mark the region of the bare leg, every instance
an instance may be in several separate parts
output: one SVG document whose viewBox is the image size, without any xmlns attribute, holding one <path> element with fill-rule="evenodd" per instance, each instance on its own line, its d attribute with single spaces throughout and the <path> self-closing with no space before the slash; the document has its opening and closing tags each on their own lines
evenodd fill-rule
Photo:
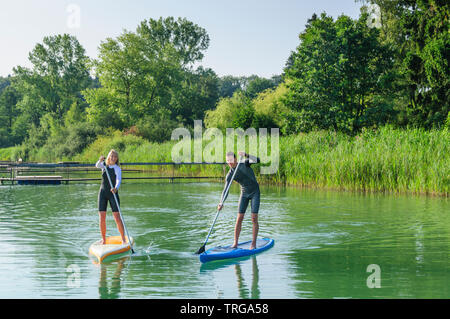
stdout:
<svg viewBox="0 0 450 319">
<path fill-rule="evenodd" d="M 242 225 L 242 222 L 244 218 L 245 213 L 238 213 L 237 219 L 236 220 L 234 236 L 234 242 L 232 246 L 234 248 L 236 248 L 237 247 L 240 234 Z"/>
<path fill-rule="evenodd" d="M 258 234 L 259 228 L 258 217 L 258 213 L 252 213 L 252 214 L 253 234 L 251 248 L 249 249 L 255 249 L 256 247 L 257 236 Z"/>
<path fill-rule="evenodd" d="M 105 244 L 106 240 L 106 211 L 99 211 L 99 220 L 100 230 L 102 238 L 102 244 Z"/>
<path fill-rule="evenodd" d="M 124 234 L 124 227 L 121 219 L 120 214 L 119 212 L 113 212 L 113 215 L 118 229 L 122 239 L 122 243 L 126 243 L 126 240 Z"/>
</svg>

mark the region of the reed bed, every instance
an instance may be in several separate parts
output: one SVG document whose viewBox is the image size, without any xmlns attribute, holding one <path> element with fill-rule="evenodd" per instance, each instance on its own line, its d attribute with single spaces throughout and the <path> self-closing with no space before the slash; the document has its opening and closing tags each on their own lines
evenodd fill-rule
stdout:
<svg viewBox="0 0 450 319">
<path fill-rule="evenodd" d="M 390 192 L 428 194 L 448 196 L 450 185 L 450 134 L 447 130 L 397 129 L 388 126 L 375 130 L 366 130 L 356 136 L 327 131 L 320 131 L 280 137 L 280 164 L 277 173 L 270 175 L 259 175 L 261 183 L 371 192 Z M 100 137 L 77 156 L 61 159 L 45 158 L 38 152 L 40 158 L 30 158 L 36 161 L 74 160 L 84 162 L 95 162 L 101 154 L 106 154 L 112 148 L 119 151 L 121 162 L 172 162 L 171 154 L 175 141 L 160 144 L 147 141 L 138 137 L 117 132 L 112 136 Z M 177 175 L 196 176 L 222 176 L 225 168 L 221 165 L 182 165 L 173 167 L 169 165 L 158 168 L 163 174 L 175 171 Z M 10 160 L 15 148 L 0 149 L 0 160 Z M 260 172 L 257 164 L 254 171 Z"/>
</svg>

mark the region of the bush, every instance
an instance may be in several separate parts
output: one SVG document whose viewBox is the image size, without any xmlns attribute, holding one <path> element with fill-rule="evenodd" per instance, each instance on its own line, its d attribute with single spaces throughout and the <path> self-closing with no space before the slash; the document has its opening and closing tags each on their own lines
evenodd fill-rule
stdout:
<svg viewBox="0 0 450 319">
<path fill-rule="evenodd" d="M 119 114 L 117 109 L 113 106 L 119 102 L 112 98 L 106 88 L 99 88 L 97 89 L 88 89 L 82 92 L 90 106 L 86 109 L 87 117 L 88 121 L 102 128 L 114 127 L 116 129 L 123 129 L 125 125 Z"/>
<path fill-rule="evenodd" d="M 251 110 L 247 109 L 240 112 L 239 110 L 248 106 L 250 102 L 249 98 L 246 97 L 244 93 L 240 91 L 236 91 L 231 98 L 223 98 L 219 101 L 215 110 L 210 110 L 206 112 L 205 121 L 205 126 L 208 128 L 218 128 L 224 130 L 227 128 L 238 127 L 240 126 L 238 124 L 244 123 L 248 120 Z"/>
<path fill-rule="evenodd" d="M 98 129 L 94 124 L 85 122 L 76 123 L 66 126 L 62 126 L 49 119 L 45 119 L 41 121 L 41 126 L 32 128 L 29 137 L 18 150 L 16 156 L 22 157 L 25 160 L 52 161 L 62 160 L 73 157 L 80 153 L 91 143 L 95 140 L 98 134 Z"/>
<path fill-rule="evenodd" d="M 82 152 L 86 147 L 96 139 L 98 132 L 96 127 L 94 124 L 83 122 L 81 122 L 67 127 L 65 134 L 62 135 L 64 139 L 60 140 L 59 147 L 60 150 L 57 155 L 59 157 L 71 157 Z"/>
<path fill-rule="evenodd" d="M 72 158 L 74 160 L 86 162 L 91 162 L 97 159 L 101 155 L 106 156 L 111 149 L 114 149 L 119 152 L 119 157 L 122 162 L 123 160 L 123 152 L 128 148 L 136 148 L 143 144 L 145 144 L 145 140 L 141 137 L 129 134 L 125 134 L 119 131 L 113 131 L 110 129 L 105 130 L 107 131 L 103 131 L 101 135 L 99 134 L 95 140 L 90 145 L 85 148 L 83 152 L 77 155 Z"/>
<path fill-rule="evenodd" d="M 278 127 L 277 123 L 274 120 L 270 115 L 262 113 L 258 113 L 254 112 L 253 118 L 251 126 L 252 127 L 256 129 L 263 128 L 274 128 Z"/>
<path fill-rule="evenodd" d="M 0 161 L 16 161 L 18 158 L 15 157 L 18 147 L 9 147 L 7 148 L 0 148 Z"/>
<path fill-rule="evenodd" d="M 175 121 L 170 118 L 169 113 L 163 110 L 159 110 L 153 117 L 148 115 L 139 120 L 136 126 L 136 135 L 144 138 L 150 141 L 160 143 L 167 141 L 171 139 L 171 135 L 173 130 L 182 125 Z"/>
<path fill-rule="evenodd" d="M 256 128 L 260 128 L 262 127 L 267 128 L 278 127 L 282 132 L 285 125 L 286 127 L 286 118 L 285 114 L 289 111 L 283 103 L 283 99 L 287 91 L 286 85 L 282 82 L 277 88 L 273 89 L 269 89 L 262 92 L 258 94 L 256 98 L 252 100 L 252 104 L 255 111 L 252 127 Z"/>
<path fill-rule="evenodd" d="M 231 127 L 236 128 L 243 128 L 244 130 L 250 127 L 252 127 L 255 111 L 252 105 L 248 104 L 245 104 L 236 110 L 232 115 L 231 121 L 232 125 Z"/>
</svg>

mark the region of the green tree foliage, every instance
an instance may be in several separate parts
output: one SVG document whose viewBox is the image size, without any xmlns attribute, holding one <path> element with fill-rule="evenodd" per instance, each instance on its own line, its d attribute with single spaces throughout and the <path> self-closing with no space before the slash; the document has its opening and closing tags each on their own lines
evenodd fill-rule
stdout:
<svg viewBox="0 0 450 319">
<path fill-rule="evenodd" d="M 280 128 L 281 133 L 285 134 L 289 132 L 289 124 L 286 120 L 291 110 L 287 108 L 284 102 L 284 99 L 288 91 L 287 87 L 285 83 L 280 83 L 276 88 L 268 89 L 258 94 L 252 101 L 252 105 L 255 111 L 253 122 L 253 127 L 258 128 L 273 128 L 277 127 Z"/>
<path fill-rule="evenodd" d="M 85 54 L 85 50 L 74 36 L 66 34 L 46 37 L 42 43 L 37 44 L 30 53 L 28 57 L 33 67 L 27 68 L 19 66 L 14 69 L 14 75 L 11 79 L 11 85 L 2 91 L 0 99 L 0 112 L 7 115 L 6 127 L 9 134 L 8 145 L 18 144 L 24 142 L 22 155 L 26 158 L 29 153 L 43 147 L 49 138 L 55 136 L 58 132 L 66 130 L 68 125 L 77 123 L 84 120 L 83 116 L 86 105 L 79 91 L 85 89 L 93 83 L 89 75 L 88 58 Z M 49 149 L 55 146 L 50 142 Z"/>
<path fill-rule="evenodd" d="M 245 89 L 245 91 L 248 97 L 252 99 L 254 98 L 260 93 L 268 89 L 274 88 L 275 87 L 279 84 L 278 81 L 281 80 L 277 77 L 273 77 L 272 79 L 268 79 L 259 77 L 256 77 L 250 81 Z"/>
<path fill-rule="evenodd" d="M 219 79 L 219 95 L 221 98 L 232 97 L 235 91 L 240 90 L 242 90 L 244 85 L 242 77 L 238 77 L 229 75 L 225 76 L 224 76 Z"/>
<path fill-rule="evenodd" d="M 85 54 L 85 50 L 74 36 L 66 34 L 60 35 L 45 37 L 42 43 L 37 44 L 29 55 L 29 59 L 32 64 L 32 68 L 30 69 L 19 66 L 14 69 L 15 76 L 13 85 L 22 96 L 19 106 L 22 112 L 30 114 L 33 123 L 38 126 L 40 117 L 45 113 L 49 113 L 59 120 L 63 120 L 65 114 L 74 102 L 79 103 L 83 102 L 79 92 L 89 86 L 91 80 L 89 75 L 88 58 Z"/>
<path fill-rule="evenodd" d="M 205 122 L 205 126 L 209 128 L 216 127 L 223 130 L 227 128 L 241 128 L 246 129 L 250 127 L 256 128 L 265 127 L 263 128 L 276 127 L 277 120 L 273 118 L 278 118 L 274 104 L 273 91 L 281 81 L 281 76 L 274 76 L 269 79 L 253 75 L 248 77 L 223 76 L 219 81 L 219 93 L 221 98 L 217 105 L 216 109 L 206 111 Z M 266 100 L 266 96 L 258 97 L 260 95 L 272 96 Z M 256 109 L 254 103 L 258 104 Z"/>
<path fill-rule="evenodd" d="M 171 139 L 172 131 L 176 128 L 180 126 L 180 121 L 172 120 L 170 111 L 165 109 L 159 109 L 156 113 L 151 116 L 145 116 L 138 121 L 136 125 L 136 132 L 133 134 L 142 137 L 150 141 L 160 143 Z M 131 133 L 133 133 L 133 129 L 131 129 Z"/>
<path fill-rule="evenodd" d="M 6 86 L 0 90 L 0 147 L 5 147 L 12 146 L 21 142 L 23 137 L 24 133 L 15 123 L 16 118 L 20 113 L 16 105 L 20 97 L 17 91 L 10 85 Z"/>
<path fill-rule="evenodd" d="M 257 94 L 265 90 L 270 88 L 274 88 L 282 82 L 281 76 L 277 75 L 272 76 L 270 79 L 257 76 L 258 75 L 244 76 L 239 77 L 235 76 L 228 75 L 219 79 L 219 97 L 230 97 L 237 91 L 241 91 L 245 92 L 247 96 L 251 98 L 256 98 Z"/>
<path fill-rule="evenodd" d="M 205 126 L 208 128 L 218 128 L 224 130 L 227 128 L 240 127 L 244 129 L 248 128 L 252 121 L 254 110 L 250 104 L 251 100 L 241 91 L 236 91 L 232 97 L 219 99 L 216 109 L 207 111 L 205 118 Z"/>
<path fill-rule="evenodd" d="M 90 105 L 87 116 L 90 120 L 103 127 L 113 125 L 118 128 L 130 127 L 136 124 L 143 117 L 153 116 L 163 110 L 169 110 L 167 119 L 176 120 L 179 116 L 186 121 L 196 117 L 201 117 L 205 110 L 213 107 L 218 98 L 217 85 L 217 77 L 212 70 L 200 68 L 192 71 L 192 65 L 203 58 L 203 53 L 209 45 L 209 37 L 204 29 L 185 19 L 169 17 L 157 20 L 151 19 L 141 22 L 135 32 L 126 31 L 115 39 L 109 38 L 100 45 L 99 56 L 94 65 L 102 87 L 97 89 L 89 89 L 83 92 Z"/>
<path fill-rule="evenodd" d="M 449 18 L 450 6 L 448 1 L 440 0 L 371 0 L 361 2 L 373 4 L 378 11 L 378 17 L 383 41 L 390 43 L 395 47 L 396 70 L 401 76 L 402 89 L 408 100 L 407 106 L 404 110 L 406 114 L 404 122 L 418 126 L 422 126 L 427 128 L 443 126 L 448 116 L 450 101 L 449 65 L 450 47 Z"/>
<path fill-rule="evenodd" d="M 207 110 L 214 108 L 219 98 L 218 83 L 218 78 L 216 74 L 213 70 L 208 68 L 206 69 L 200 66 L 195 70 L 189 72 L 185 72 L 183 77 L 176 90 L 173 91 L 172 110 L 175 116 L 172 116 L 172 120 L 176 116 L 177 121 L 187 126 L 192 125 L 194 120 L 202 120 L 204 117 Z"/>
<path fill-rule="evenodd" d="M 368 15 L 363 13 L 357 21 L 343 15 L 335 21 L 324 13 L 320 17 L 314 16 L 308 22 L 305 31 L 300 34 L 301 43 L 290 59 L 292 64 L 287 68 L 285 77 L 288 81 L 289 93 L 285 100 L 287 106 L 295 112 L 291 116 L 300 131 L 308 131 L 312 129 L 332 129 L 349 133 L 358 131 L 363 127 L 385 123 L 392 111 L 392 105 L 380 98 L 380 94 L 390 89 L 391 69 L 392 64 L 388 48 L 379 42 L 379 30 L 368 26 L 367 21 Z"/>
<path fill-rule="evenodd" d="M 100 44 L 98 59 L 90 61 L 76 38 L 67 34 L 45 37 L 29 54 L 31 68 L 15 67 L 13 76 L 0 77 L 0 147 L 15 146 L 16 157 L 49 160 L 75 157 L 94 140 L 107 140 L 114 130 L 119 135 L 117 147 L 129 142 L 140 143 L 145 139 L 160 143 L 170 138 L 172 130 L 180 125 L 191 129 L 194 120 L 203 119 L 207 127 L 227 128 L 278 127 L 283 135 L 326 129 L 352 135 L 391 123 L 399 126 L 450 127 L 449 102 L 449 4 L 442 0 L 355 0 L 365 3 L 357 20 L 343 15 L 334 20 L 324 13 L 309 20 L 304 31 L 299 36 L 300 44 L 290 55 L 281 75 L 265 78 L 254 75 L 218 77 L 213 70 L 198 65 L 209 45 L 207 31 L 186 19 L 169 17 L 142 21 L 134 31 L 123 31 L 117 38 L 108 38 Z M 89 75 L 92 68 L 98 77 L 92 79 Z"/>
<path fill-rule="evenodd" d="M 266 89 L 259 93 L 253 98 L 245 91 L 238 90 L 231 97 L 220 99 L 216 109 L 207 111 L 205 118 L 205 126 L 209 128 L 216 127 L 223 130 L 227 128 L 241 128 L 245 129 L 252 127 L 257 129 L 260 128 L 285 127 L 286 123 L 285 118 L 287 112 L 291 112 L 288 108 L 284 106 L 283 99 L 287 92 L 286 84 L 282 83 L 278 87 Z"/>
<path fill-rule="evenodd" d="M 41 126 L 32 126 L 29 135 L 18 151 L 15 157 L 20 157 L 27 161 L 31 158 L 48 161 L 54 161 L 68 159 L 78 155 L 89 145 L 93 142 L 99 134 L 99 130 L 94 124 L 83 121 L 69 124 L 65 126 L 59 126 L 54 123 L 55 119 L 48 114 L 41 117 Z"/>
</svg>

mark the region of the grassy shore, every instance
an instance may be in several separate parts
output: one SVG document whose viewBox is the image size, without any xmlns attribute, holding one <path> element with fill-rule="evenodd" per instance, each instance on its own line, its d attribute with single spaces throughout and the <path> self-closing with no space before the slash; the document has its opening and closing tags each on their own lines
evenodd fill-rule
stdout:
<svg viewBox="0 0 450 319">
<path fill-rule="evenodd" d="M 323 131 L 280 137 L 280 165 L 277 173 L 272 175 L 260 175 L 259 180 L 264 183 L 347 190 L 428 194 L 448 196 L 450 185 L 450 133 L 446 130 L 396 129 L 385 127 L 376 131 L 368 130 L 354 137 L 333 132 Z M 53 162 L 59 160 L 66 160 L 86 162 L 95 162 L 100 154 L 105 154 L 112 148 L 119 150 L 121 162 L 172 162 L 171 153 L 174 141 L 159 144 L 149 142 L 133 135 L 125 135 L 117 132 L 112 136 L 100 137 L 79 154 L 71 158 L 56 158 L 47 152 L 37 151 L 30 156 L 29 161 Z M 177 168 L 177 174 L 202 176 L 223 174 L 223 167 L 219 165 L 188 165 Z M 16 152 L 16 148 L 0 149 L 0 160 L 11 160 Z M 172 167 L 162 168 L 160 170 L 172 170 Z M 259 172 L 257 165 L 255 171 Z"/>
<path fill-rule="evenodd" d="M 450 134 L 446 131 L 427 131 L 415 129 L 405 130 L 397 130 L 385 127 L 377 131 L 367 131 L 355 137 L 327 132 L 318 132 L 286 137 L 281 140 L 280 167 L 278 176 L 272 177 L 276 181 L 292 185 L 302 185 L 351 190 L 420 193 L 448 195 L 450 182 Z"/>
</svg>

